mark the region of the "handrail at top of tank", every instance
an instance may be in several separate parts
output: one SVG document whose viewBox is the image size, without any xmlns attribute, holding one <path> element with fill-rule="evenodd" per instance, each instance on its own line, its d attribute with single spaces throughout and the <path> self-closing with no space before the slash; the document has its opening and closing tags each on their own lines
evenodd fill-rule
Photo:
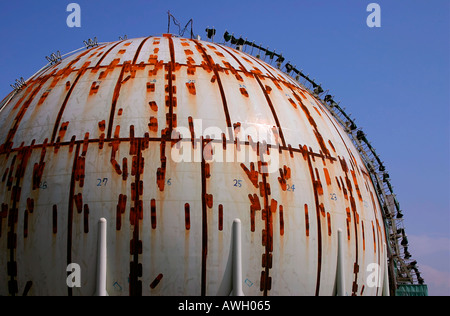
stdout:
<svg viewBox="0 0 450 316">
<path fill-rule="evenodd" d="M 74 54 L 84 49 L 86 49 L 86 46 L 84 46 L 67 53 L 60 56 L 61 58 L 57 63 L 53 62 L 49 62 L 28 78 L 28 79 L 24 81 L 24 87 L 31 80 L 35 77 L 38 76 L 52 66 L 60 62 L 69 56 Z M 3 100 L 4 102 L 0 106 L 0 114 L 2 111 L 6 106 L 22 88 L 23 87 L 17 87 L 8 94 Z M 100 42 L 102 43 L 97 43 L 99 47 L 101 45 L 105 45 L 111 43 L 112 42 Z"/>
<path fill-rule="evenodd" d="M 410 264 L 400 257 L 398 230 L 404 230 L 401 210 L 389 180 L 389 176 L 383 163 L 360 128 L 358 128 L 354 122 L 346 112 L 334 101 L 332 96 L 328 94 L 322 99 L 320 96 L 324 91 L 321 85 L 316 83 L 314 79 L 310 79 L 309 75 L 305 75 L 289 62 L 281 66 L 285 59 L 281 54 L 277 54 L 265 48 L 261 45 L 255 45 L 255 42 L 250 42 L 241 38 L 236 38 L 231 34 L 226 31 L 224 35 L 225 46 L 229 40 L 231 45 L 235 45 L 241 52 L 246 45 L 252 47 L 251 56 L 254 48 L 264 52 L 264 56 L 269 55 L 271 62 L 276 55 L 277 57 L 277 67 L 296 82 L 303 88 L 316 97 L 321 104 L 330 111 L 333 116 L 344 129 L 352 142 L 360 153 L 364 163 L 367 167 L 373 183 L 376 187 L 376 194 L 382 209 L 383 218 L 390 229 L 387 231 L 390 247 L 394 249 L 393 254 L 391 259 L 395 261 L 400 265 L 400 269 L 406 270 L 410 280 L 413 281 L 411 274 L 411 270 L 415 271 L 418 283 L 422 284 L 424 282 L 416 268 L 409 268 Z M 397 211 L 397 218 L 395 218 L 388 205 L 388 195 L 393 197 L 395 207 Z M 211 34 L 215 34 L 215 29 L 206 29 L 209 39 Z M 290 75 L 291 71 L 298 75 L 295 78 Z M 304 83 L 299 82 L 300 77 L 304 78 Z M 306 87 L 306 81 L 310 84 L 311 88 Z M 255 57 L 260 58 L 259 54 Z M 399 279 L 398 274 L 395 278 Z M 281 69 L 285 68 L 286 72 Z"/>
</svg>

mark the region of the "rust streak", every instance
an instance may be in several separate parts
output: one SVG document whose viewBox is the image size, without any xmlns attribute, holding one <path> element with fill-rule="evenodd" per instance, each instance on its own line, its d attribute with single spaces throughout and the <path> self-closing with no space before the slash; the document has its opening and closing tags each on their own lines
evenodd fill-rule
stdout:
<svg viewBox="0 0 450 316">
<path fill-rule="evenodd" d="M 76 145 L 72 170 L 69 193 L 68 213 L 67 234 L 67 266 L 72 262 L 72 234 L 73 214 L 75 185 L 77 169 L 77 163 L 80 150 L 80 143 L 77 143 Z M 68 286 L 68 295 L 72 297 L 72 288 Z"/>
<path fill-rule="evenodd" d="M 202 203 L 202 257 L 201 280 L 201 296 L 206 296 L 206 271 L 208 247 L 208 240 L 207 217 L 207 195 L 206 172 L 206 164 L 205 159 L 202 154 L 201 171 L 202 191 L 201 195 Z M 202 136 L 201 138 L 202 152 L 204 152 L 205 144 Z"/>
<path fill-rule="evenodd" d="M 72 93 L 80 78 L 85 72 L 91 61 L 87 61 L 79 70 L 77 76 L 66 95 L 66 96 L 60 109 L 57 116 L 53 131 L 51 140 L 51 144 L 54 144 L 58 130 L 59 125 L 69 99 Z M 83 56 L 84 55 L 80 55 L 79 57 Z"/>
<path fill-rule="evenodd" d="M 208 64 L 209 68 L 213 70 L 214 71 L 214 75 L 217 80 L 218 85 L 220 92 L 225 115 L 227 125 L 229 134 L 229 138 L 230 140 L 234 140 L 233 134 L 232 131 L 232 125 L 230 116 L 226 97 L 220 76 L 218 71 L 216 65 L 213 65 L 212 62 L 211 58 L 206 52 L 201 43 L 195 40 L 194 41 L 198 50 L 202 53 L 204 61 Z"/>
<path fill-rule="evenodd" d="M 254 74 L 254 77 L 257 81 L 265 97 L 269 107 L 271 111 L 277 126 L 279 132 L 279 136 L 281 140 L 283 148 L 284 147 L 286 147 L 286 142 L 283 133 L 277 114 L 275 110 L 272 102 L 264 86 L 259 78 L 257 74 Z"/>
</svg>

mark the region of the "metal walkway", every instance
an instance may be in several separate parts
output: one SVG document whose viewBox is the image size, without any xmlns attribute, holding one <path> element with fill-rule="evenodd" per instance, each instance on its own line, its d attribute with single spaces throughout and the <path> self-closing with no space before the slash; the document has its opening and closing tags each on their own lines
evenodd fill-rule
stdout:
<svg viewBox="0 0 450 316">
<path fill-rule="evenodd" d="M 408 241 L 404 225 L 403 213 L 398 202 L 390 181 L 390 177 L 383 162 L 368 139 L 366 134 L 356 125 L 354 121 L 331 95 L 325 92 L 323 88 L 307 75 L 288 62 L 284 63 L 285 59 L 282 54 L 259 45 L 242 38 L 238 38 L 226 31 L 224 35 L 224 44 L 254 56 L 271 64 L 275 61 L 276 67 L 293 78 L 319 100 L 329 111 L 344 129 L 358 150 L 369 172 L 376 191 L 379 202 L 383 212 L 386 234 L 389 241 L 388 252 L 390 295 L 408 295 L 404 289 L 410 286 L 426 287 L 417 265 L 417 261 L 413 259 L 408 249 Z M 213 41 L 216 30 L 213 28 L 206 28 L 207 38 Z"/>
</svg>

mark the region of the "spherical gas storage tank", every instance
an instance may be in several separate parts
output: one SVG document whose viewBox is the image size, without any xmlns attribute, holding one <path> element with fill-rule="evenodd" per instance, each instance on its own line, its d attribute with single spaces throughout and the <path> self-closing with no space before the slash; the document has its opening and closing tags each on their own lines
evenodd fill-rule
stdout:
<svg viewBox="0 0 450 316">
<path fill-rule="evenodd" d="M 92 295 L 98 291 L 98 262 L 106 261 L 106 290 L 109 295 L 227 295 L 238 287 L 246 295 L 334 295 L 341 285 L 345 295 L 382 295 L 386 257 L 386 238 L 380 206 L 367 169 L 347 134 L 321 102 L 290 76 L 250 55 L 223 45 L 165 34 L 159 37 L 129 39 L 103 44 L 80 51 L 40 71 L 1 102 L 0 117 L 0 295 Z M 105 253 L 102 258 L 99 228 L 106 221 Z M 240 219 L 240 239 L 232 232 L 235 219 Z M 367 267 L 379 267 L 375 285 L 372 281 L 374 270 Z M 235 265 L 241 259 L 241 273 L 237 279 Z"/>
</svg>

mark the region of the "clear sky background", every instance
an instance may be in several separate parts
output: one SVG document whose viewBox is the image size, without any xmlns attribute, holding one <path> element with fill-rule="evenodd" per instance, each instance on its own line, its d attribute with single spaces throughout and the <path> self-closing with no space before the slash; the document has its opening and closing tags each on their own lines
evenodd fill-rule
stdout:
<svg viewBox="0 0 450 316">
<path fill-rule="evenodd" d="M 117 41 L 118 37 L 126 35 L 130 38 L 161 34 L 167 32 L 167 13 L 168 9 L 184 25 L 193 18 L 194 33 L 206 38 L 205 28 L 213 25 L 217 29 L 216 42 L 222 42 L 225 30 L 281 52 L 290 61 L 328 89 L 363 129 L 385 164 L 405 217 L 405 224 L 410 246 L 409 250 L 417 262 L 432 295 L 450 295 L 450 102 L 450 0 L 380 0 L 376 1 L 356 0 L 273 0 L 191 1 L 113 0 L 2 0 L 0 4 L 0 100 L 11 91 L 10 85 L 19 77 L 28 78 L 47 63 L 45 57 L 58 50 L 66 53 L 83 46 L 83 41 L 96 36 L 100 42 Z M 71 1 L 81 5 L 81 28 L 69 28 L 66 23 L 67 16 L 66 7 Z M 381 28 L 369 28 L 366 24 L 367 4 L 377 2 L 381 8 Z"/>
</svg>

